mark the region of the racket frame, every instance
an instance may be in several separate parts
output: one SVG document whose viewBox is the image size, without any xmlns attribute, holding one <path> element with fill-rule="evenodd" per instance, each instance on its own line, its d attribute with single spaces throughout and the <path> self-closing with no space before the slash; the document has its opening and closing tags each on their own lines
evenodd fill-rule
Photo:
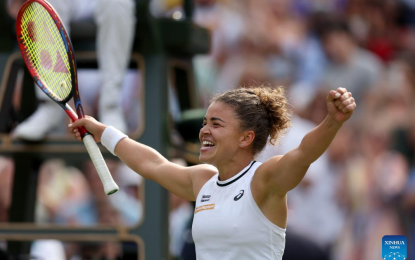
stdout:
<svg viewBox="0 0 415 260">
<path fill-rule="evenodd" d="M 71 119 L 74 122 L 79 119 L 85 117 L 78 89 L 78 83 L 76 59 L 74 53 L 71 40 L 67 33 L 67 31 L 59 16 L 52 6 L 47 2 L 43 0 L 29 0 L 23 4 L 17 18 L 16 23 L 17 41 L 23 55 L 24 61 L 32 77 L 41 90 L 53 100 L 60 105 Z M 22 25 L 21 27 L 22 16 L 25 10 L 34 2 L 35 2 L 43 6 L 47 12 L 51 15 L 52 19 L 57 27 L 64 44 L 69 63 L 69 71 L 71 75 L 72 86 L 70 95 L 68 95 L 65 99 L 57 100 L 39 75 L 31 61 L 26 51 L 27 48 L 22 37 Z M 84 127 L 80 127 L 79 130 L 82 138 L 89 133 L 87 131 Z M 76 111 L 76 115 L 71 107 L 67 104 L 73 97 Z"/>
</svg>

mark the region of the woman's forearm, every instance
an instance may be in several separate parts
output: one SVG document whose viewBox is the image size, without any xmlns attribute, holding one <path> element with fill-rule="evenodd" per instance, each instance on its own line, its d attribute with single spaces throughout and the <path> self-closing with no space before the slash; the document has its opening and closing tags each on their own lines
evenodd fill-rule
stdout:
<svg viewBox="0 0 415 260">
<path fill-rule="evenodd" d="M 169 161 L 159 153 L 159 152 L 152 148 L 128 138 L 125 138 L 119 142 L 115 148 L 115 152 L 120 159 L 128 166 L 133 170 L 141 175 L 145 178 L 154 180 L 154 176 L 158 166 L 163 164 Z"/>
<path fill-rule="evenodd" d="M 342 124 L 334 120 L 327 116 L 320 125 L 319 125 L 307 134 L 303 139 L 299 147 L 298 147 L 301 158 L 300 162 L 305 165 L 309 165 L 318 159 L 327 149 L 333 140 L 336 135 Z"/>
</svg>

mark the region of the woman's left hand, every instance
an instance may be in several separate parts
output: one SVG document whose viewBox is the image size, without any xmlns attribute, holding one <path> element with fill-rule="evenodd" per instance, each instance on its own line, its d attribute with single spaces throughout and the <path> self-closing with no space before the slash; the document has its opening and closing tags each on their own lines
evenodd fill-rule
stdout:
<svg viewBox="0 0 415 260">
<path fill-rule="evenodd" d="M 330 117 L 334 120 L 339 123 L 343 123 L 349 119 L 353 114 L 356 107 L 356 104 L 351 92 L 349 92 L 344 88 L 339 88 L 336 90 L 331 90 L 328 95 L 326 99 L 327 103 L 328 115 Z"/>
</svg>

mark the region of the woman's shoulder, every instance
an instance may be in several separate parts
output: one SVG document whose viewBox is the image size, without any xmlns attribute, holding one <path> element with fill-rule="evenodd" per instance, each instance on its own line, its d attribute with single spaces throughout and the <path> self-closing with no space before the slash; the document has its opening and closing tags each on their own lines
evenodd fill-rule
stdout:
<svg viewBox="0 0 415 260">
<path fill-rule="evenodd" d="M 261 165 L 258 167 L 260 171 L 263 170 L 268 170 L 275 167 L 275 163 L 276 163 L 284 156 L 282 155 L 277 155 L 270 157 L 262 162 L 261 161 Z"/>
<path fill-rule="evenodd" d="M 194 169 L 192 169 L 194 177 L 197 178 L 206 179 L 206 181 L 218 173 L 218 172 L 217 168 L 212 165 L 206 164 L 201 164 L 191 167 Z"/>
<path fill-rule="evenodd" d="M 200 190 L 204 185 L 209 180 L 218 173 L 218 172 L 217 168 L 211 165 L 207 164 L 198 164 L 200 165 L 192 166 L 193 170 L 191 175 L 194 188 L 195 194 L 198 194 Z"/>
</svg>

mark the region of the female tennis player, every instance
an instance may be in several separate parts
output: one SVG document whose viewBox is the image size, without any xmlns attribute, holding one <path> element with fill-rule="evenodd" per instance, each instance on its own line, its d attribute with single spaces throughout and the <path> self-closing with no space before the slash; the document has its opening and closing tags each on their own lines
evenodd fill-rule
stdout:
<svg viewBox="0 0 415 260">
<path fill-rule="evenodd" d="M 89 117 L 77 121 L 69 126 L 79 141 L 81 137 L 75 127 L 84 126 L 93 136 L 131 168 L 144 177 L 155 181 L 178 196 L 196 202 L 192 232 L 198 260 L 222 259 L 247 260 L 282 259 L 285 245 L 285 231 L 287 220 L 287 193 L 298 185 L 306 173 L 309 166 L 326 150 L 345 121 L 350 118 L 356 107 L 355 101 L 351 93 L 342 88 L 330 91 L 326 97 L 328 113 L 322 123 L 306 135 L 298 147 L 284 155 L 273 157 L 263 163 L 256 162 L 254 158 L 265 147 L 268 138 L 273 144 L 290 125 L 290 114 L 284 92 L 282 88 L 243 88 L 227 92 L 214 98 L 206 113 L 199 135 L 201 144 L 200 161 L 206 164 L 189 167 L 183 167 L 170 162 L 155 150 L 128 138 L 122 133 L 112 127 L 108 127 Z"/>
</svg>

